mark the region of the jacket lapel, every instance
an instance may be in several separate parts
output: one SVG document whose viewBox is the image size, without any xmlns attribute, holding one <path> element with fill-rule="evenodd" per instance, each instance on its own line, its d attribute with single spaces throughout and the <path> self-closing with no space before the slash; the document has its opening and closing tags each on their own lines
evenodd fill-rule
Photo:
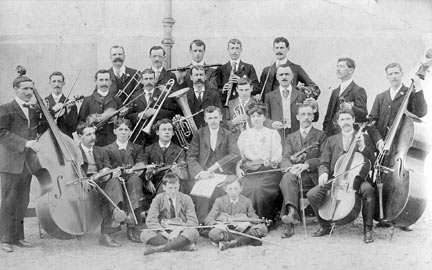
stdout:
<svg viewBox="0 0 432 270">
<path fill-rule="evenodd" d="M 298 96 L 298 92 L 295 87 L 293 87 L 291 93 L 292 91 L 291 96 L 291 98 L 290 103 L 292 109 L 294 104 L 295 105 L 296 105 L 296 101 Z"/>
<path fill-rule="evenodd" d="M 406 94 L 408 90 L 408 88 L 403 85 L 399 91 L 397 93 L 394 99 L 395 100 L 396 100 L 401 97 L 404 97 Z"/>
<path fill-rule="evenodd" d="M 355 84 L 353 80 L 340 95 L 342 97 L 348 96 L 351 92 Z M 339 87 L 339 92 L 340 90 L 340 85 Z"/>
<path fill-rule="evenodd" d="M 19 116 L 26 120 L 27 120 L 27 118 L 24 113 L 22 109 L 20 107 L 18 103 L 14 100 L 13 99 L 12 105 L 15 111 L 17 111 Z M 29 117 L 30 115 L 30 109 L 29 111 Z"/>
<path fill-rule="evenodd" d="M 222 141 L 222 137 L 224 136 L 224 132 L 222 127 L 219 127 L 218 134 L 217 133 L 217 138 L 215 150 L 218 149 L 218 148 Z"/>
<path fill-rule="evenodd" d="M 209 149 L 211 149 L 210 138 L 210 133 L 209 128 L 208 126 L 204 128 L 203 131 L 203 135 L 204 141 L 208 148 Z"/>
</svg>

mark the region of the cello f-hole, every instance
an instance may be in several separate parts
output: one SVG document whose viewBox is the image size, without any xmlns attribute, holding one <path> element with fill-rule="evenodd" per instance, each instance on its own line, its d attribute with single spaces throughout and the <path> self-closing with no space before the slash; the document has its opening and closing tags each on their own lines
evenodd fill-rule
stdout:
<svg viewBox="0 0 432 270">
<path fill-rule="evenodd" d="M 400 157 L 396 159 L 397 164 L 398 168 L 397 172 L 398 171 L 399 178 L 400 177 L 402 177 L 403 168 L 402 163 L 403 162 L 401 158 Z"/>
<path fill-rule="evenodd" d="M 57 199 L 60 199 L 62 196 L 62 191 L 60 185 L 60 180 L 63 180 L 63 176 L 61 175 L 59 175 L 56 180 L 56 182 L 58 190 L 58 194 L 56 194 L 53 196 Z"/>
</svg>

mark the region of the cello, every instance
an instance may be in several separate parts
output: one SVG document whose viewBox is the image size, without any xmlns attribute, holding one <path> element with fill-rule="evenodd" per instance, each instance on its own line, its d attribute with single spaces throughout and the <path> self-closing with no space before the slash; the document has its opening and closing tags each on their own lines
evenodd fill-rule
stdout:
<svg viewBox="0 0 432 270">
<path fill-rule="evenodd" d="M 431 149 L 432 145 L 428 136 L 430 134 L 425 123 L 418 117 L 407 110 L 409 99 L 414 90 L 414 80 L 406 93 L 397 113 L 392 125 L 385 138 L 384 146 L 378 155 L 374 166 L 376 181 L 379 192 L 380 218 L 386 223 L 399 227 L 406 227 L 415 223 L 422 215 L 426 207 L 428 194 L 427 179 L 424 172 L 425 160 Z M 432 64 L 429 62 L 422 64 L 416 74 L 420 79 L 424 79 L 425 74 Z"/>
<path fill-rule="evenodd" d="M 335 164 L 334 177 L 328 180 L 326 184 L 331 182 L 332 186 L 327 195 L 322 205 L 319 209 L 319 214 L 322 219 L 329 221 L 338 225 L 343 225 L 354 221 L 359 215 L 361 208 L 361 197 L 355 188 L 360 186 L 359 182 L 359 178 L 366 179 L 371 167 L 370 161 L 362 154 L 355 151 L 357 144 L 356 140 L 353 140 L 350 145 L 349 149 L 346 153 L 339 157 Z M 356 135 L 364 136 L 362 134 L 363 129 L 369 124 L 366 122 L 361 124 L 361 125 Z"/>
<path fill-rule="evenodd" d="M 89 185 L 88 181 L 80 181 L 88 179 L 81 167 L 83 160 L 81 152 L 77 144 L 68 136 L 62 133 L 58 128 L 51 114 L 44 103 L 44 102 L 35 87 L 33 92 L 42 114 L 46 119 L 49 127 L 43 134 L 38 137 L 38 143 L 42 146 L 37 153 L 29 149 L 26 154 L 29 170 L 39 181 L 41 188 L 41 194 L 37 201 L 36 211 L 39 222 L 45 231 L 53 237 L 61 239 L 69 239 L 86 233 L 100 226 L 102 218 L 99 209 L 99 200 L 98 193 Z M 26 75 L 26 70 L 22 67 L 18 65 L 17 72 L 19 76 Z M 72 185 L 68 185 L 67 182 L 80 179 Z"/>
</svg>

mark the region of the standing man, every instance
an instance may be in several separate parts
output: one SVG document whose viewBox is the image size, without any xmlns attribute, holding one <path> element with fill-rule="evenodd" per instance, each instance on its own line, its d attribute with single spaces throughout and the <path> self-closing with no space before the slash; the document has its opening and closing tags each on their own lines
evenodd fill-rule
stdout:
<svg viewBox="0 0 432 270">
<path fill-rule="evenodd" d="M 155 87 L 159 86 L 160 85 L 165 85 L 170 79 L 174 79 L 174 80 L 177 84 L 177 79 L 174 73 L 170 72 L 168 72 L 164 66 L 164 62 L 166 55 L 166 53 L 163 47 L 159 46 L 152 46 L 149 52 L 149 56 L 152 63 L 152 65 L 151 69 L 154 71 L 155 75 Z"/>
<path fill-rule="evenodd" d="M 222 105 L 219 93 L 211 89 L 208 84 L 206 80 L 205 69 L 201 66 L 192 66 L 190 78 L 193 83 L 193 85 L 187 93 L 188 104 L 192 114 L 199 112 L 201 110 L 205 110 L 207 107 L 212 106 L 219 107 L 217 108 L 222 109 Z M 198 129 L 204 126 L 205 124 L 203 113 L 199 113 L 193 117 L 194 120 Z"/>
<path fill-rule="evenodd" d="M 16 97 L 12 102 L 4 104 L 0 106 L 0 163 L 1 193 L 0 226 L 1 249 L 6 252 L 13 252 L 12 244 L 24 247 L 32 247 L 32 244 L 25 240 L 23 222 L 25 214 L 29 201 L 29 197 L 31 178 L 31 174 L 28 170 L 26 163 L 26 153 L 32 151 L 38 152 L 41 147 L 36 140 L 36 129 L 38 125 L 37 113 L 28 105 L 33 95 L 34 84 L 32 80 L 24 75 L 16 78 L 13 82 Z"/>
<path fill-rule="evenodd" d="M 402 68 L 399 63 L 391 63 L 385 67 L 386 75 L 390 85 L 389 89 L 377 95 L 374 102 L 370 115 L 372 119 L 376 121 L 374 126 L 370 127 L 368 131 L 374 144 L 380 151 L 384 146 L 384 140 L 390 127 L 391 127 L 403 100 L 408 89 L 402 82 L 403 73 Z M 416 75 L 414 82 L 415 92 L 409 97 L 408 110 L 420 118 L 425 116 L 427 112 L 427 105 L 419 80 Z"/>
<path fill-rule="evenodd" d="M 303 189 L 306 192 L 318 184 L 318 173 L 317 169 L 320 161 L 319 158 L 321 153 L 321 149 L 327 138 L 324 132 L 313 127 L 312 122 L 314 117 L 312 106 L 306 104 L 298 105 L 296 117 L 300 124 L 300 129 L 288 135 L 285 141 L 282 160 L 280 168 L 290 168 L 290 170 L 284 174 L 280 183 L 280 188 L 283 195 L 284 202 L 281 211 L 281 220 L 285 224 L 281 237 L 288 238 L 294 235 L 294 225 L 299 223 L 299 205 L 300 176 Z M 296 154 L 305 149 L 310 149 L 300 155 L 296 156 Z"/>
<path fill-rule="evenodd" d="M 124 63 L 126 57 L 124 47 L 116 45 L 110 48 L 110 59 L 113 65 L 109 70 L 111 81 L 110 92 L 115 96 L 118 94 L 118 96 L 122 101 L 125 101 L 132 91 L 136 91 L 139 86 L 137 86 L 140 79 L 136 69 L 130 68 L 125 66 Z M 117 94 L 120 91 L 124 91 L 123 93 Z"/>
<path fill-rule="evenodd" d="M 240 40 L 236 39 L 230 39 L 228 42 L 228 47 L 227 49 L 230 59 L 227 63 L 217 68 L 217 79 L 218 89 L 221 95 L 222 104 L 225 104 L 227 97 L 227 93 L 231 87 L 231 95 L 227 98 L 231 100 L 238 97 L 237 89 L 238 81 L 241 78 L 245 76 L 250 79 L 253 88 L 253 92 L 258 92 L 260 91 L 258 78 L 255 70 L 253 65 L 243 62 L 242 62 L 240 58 L 242 50 L 242 44 Z"/>
<path fill-rule="evenodd" d="M 300 65 L 295 64 L 288 60 L 287 56 L 289 49 L 289 43 L 287 39 L 283 37 L 276 37 L 273 42 L 273 50 L 276 59 L 274 63 L 270 66 L 264 68 L 260 78 L 260 86 L 259 91 L 254 92 L 253 95 L 258 95 L 264 86 L 263 96 L 275 89 L 279 86 L 279 82 L 276 77 L 277 66 L 278 67 L 285 64 L 291 67 L 293 75 L 292 84 L 295 88 L 300 81 L 307 86 L 316 85 L 310 78 Z"/>
<path fill-rule="evenodd" d="M 297 89 L 292 83 L 294 76 L 292 66 L 285 64 L 278 67 L 276 72 L 276 76 L 279 85 L 277 90 L 269 92 L 265 100 L 268 110 L 268 118 L 274 121 L 272 125 L 275 129 L 279 130 L 283 140 L 285 140 L 285 136 L 299 129 L 300 125 L 296 117 L 297 108 L 298 104 L 306 103 L 311 105 L 314 109 L 314 122 L 318 120 L 319 114 L 317 108 L 317 102 L 312 98 L 306 98 L 305 94 Z"/>
<path fill-rule="evenodd" d="M 102 121 L 106 122 L 107 117 L 111 115 L 111 111 L 118 110 L 122 105 L 120 99 L 114 96 L 112 92 L 108 91 L 111 85 L 111 76 L 109 70 L 98 70 L 95 75 L 96 88 L 92 95 L 85 97 L 81 106 L 78 119 L 82 122 L 86 122 L 98 124 Z M 113 132 L 113 123 L 105 123 L 96 129 L 96 145 L 101 147 L 109 144 L 115 141 L 116 138 Z M 118 116 L 112 116 L 114 120 Z"/>
<path fill-rule="evenodd" d="M 202 40 L 196 39 L 191 42 L 189 51 L 192 58 L 192 62 L 189 66 L 192 68 L 194 66 L 205 66 L 206 64 L 204 58 L 206 48 L 206 44 Z M 209 68 L 205 68 L 205 78 L 208 83 L 208 87 L 213 90 L 218 90 L 216 79 L 216 69 L 208 67 Z M 189 87 L 189 88 L 193 86 L 193 82 L 190 78 L 191 72 L 191 68 L 185 72 L 179 72 L 179 89 Z"/>
<path fill-rule="evenodd" d="M 363 122 L 366 120 L 367 112 L 367 95 L 365 89 L 357 85 L 352 78 L 356 66 L 354 61 L 350 58 L 339 58 L 337 62 L 337 77 L 340 81 L 340 85 L 332 91 L 327 110 L 323 124 L 323 131 L 326 132 L 329 137 L 340 132 L 337 122 L 336 115 L 340 109 L 349 109 L 353 111 L 358 122 Z"/>
<path fill-rule="evenodd" d="M 229 174 L 235 174 L 235 165 L 240 158 L 240 155 L 235 136 L 228 130 L 220 127 L 220 122 L 222 119 L 221 109 L 214 106 L 208 106 L 204 112 L 204 118 L 208 126 L 201 128 L 196 136 L 194 136 L 191 142 L 190 148 L 187 153 L 187 160 L 190 178 L 197 180 L 204 180 L 210 178 L 211 174 L 209 170 L 215 163 L 230 154 L 236 154 L 239 158 L 231 161 L 220 169 L 217 170 L 218 173 Z M 196 203 L 198 220 L 202 223 L 210 210 L 212 200 L 213 202 L 217 196 L 223 194 L 217 194 L 215 191 L 211 199 L 201 197 L 197 197 Z"/>
<path fill-rule="evenodd" d="M 72 138 L 72 133 L 75 132 L 76 127 L 78 118 L 77 114 L 77 106 L 73 103 L 63 106 L 68 101 L 66 97 L 62 92 L 63 87 L 65 84 L 65 80 L 64 76 L 61 72 L 55 71 L 49 77 L 49 83 L 52 89 L 50 95 L 44 99 L 48 102 L 47 106 L 51 113 L 54 119 L 58 119 L 57 120 L 57 125 L 62 132 Z M 60 116 L 57 118 L 57 114 Z"/>
<path fill-rule="evenodd" d="M 332 186 L 332 182 L 327 182 L 330 177 L 334 176 L 336 163 L 339 158 L 348 151 L 352 143 L 356 143 L 355 151 L 360 153 L 373 164 L 375 159 L 374 152 L 374 147 L 368 135 L 366 134 L 356 134 L 353 126 L 355 122 L 355 116 L 352 110 L 346 108 L 339 111 L 336 116 L 337 122 L 341 129 L 341 133 L 335 135 L 328 138 L 323 148 L 318 171 L 318 185 L 311 189 L 307 194 L 310 204 L 315 213 L 321 228 L 312 235 L 314 237 L 319 237 L 331 234 L 331 225 L 329 221 L 321 218 L 319 214 L 319 208 L 327 197 L 328 192 Z M 372 233 L 374 210 L 375 212 L 375 189 L 368 180 L 369 167 L 364 166 L 357 177 L 353 181 L 355 186 L 347 188 L 355 189 L 362 198 L 362 213 L 364 228 L 364 243 L 370 243 L 374 241 Z"/>
</svg>

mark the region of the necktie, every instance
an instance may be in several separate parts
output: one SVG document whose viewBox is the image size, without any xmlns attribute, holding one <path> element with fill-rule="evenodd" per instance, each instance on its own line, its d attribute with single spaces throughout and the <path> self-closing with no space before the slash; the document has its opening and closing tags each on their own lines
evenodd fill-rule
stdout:
<svg viewBox="0 0 432 270">
<path fill-rule="evenodd" d="M 125 149 L 121 149 L 119 150 L 120 154 L 121 162 L 122 164 L 126 164 L 125 157 L 126 151 Z"/>
<path fill-rule="evenodd" d="M 230 213 L 228 214 L 233 215 L 234 215 L 235 202 L 231 202 L 230 205 Z"/>
<path fill-rule="evenodd" d="M 161 72 L 160 71 L 156 71 L 155 76 L 155 80 L 158 81 L 159 79 L 160 74 Z"/>
<path fill-rule="evenodd" d="M 115 73 L 116 73 L 116 77 L 119 78 L 121 77 L 121 73 L 120 70 L 116 70 Z"/>
<path fill-rule="evenodd" d="M 304 131 L 303 129 L 302 134 L 303 139 L 307 137 L 307 133 L 305 129 Z"/>
<path fill-rule="evenodd" d="M 234 74 L 236 72 L 236 68 L 237 64 L 238 63 L 234 62 L 232 64 L 232 70 Z"/>
<path fill-rule="evenodd" d="M 152 94 L 148 92 L 147 91 L 145 95 L 146 103 L 149 104 L 150 99 L 151 95 Z"/>
<path fill-rule="evenodd" d="M 202 95 L 203 91 L 195 91 L 195 93 L 197 94 L 197 98 L 201 103 L 202 101 Z"/>
<path fill-rule="evenodd" d="M 170 197 L 169 199 L 170 205 L 170 218 L 174 218 L 176 217 L 174 203 L 173 205 L 173 201 Z"/>
<path fill-rule="evenodd" d="M 283 96 L 284 98 L 288 98 L 289 94 L 289 90 L 285 89 L 283 91 Z"/>
<path fill-rule="evenodd" d="M 344 143 L 343 144 L 344 150 L 345 152 L 349 150 L 351 139 L 351 137 L 346 137 L 345 140 L 343 140 Z"/>
</svg>

